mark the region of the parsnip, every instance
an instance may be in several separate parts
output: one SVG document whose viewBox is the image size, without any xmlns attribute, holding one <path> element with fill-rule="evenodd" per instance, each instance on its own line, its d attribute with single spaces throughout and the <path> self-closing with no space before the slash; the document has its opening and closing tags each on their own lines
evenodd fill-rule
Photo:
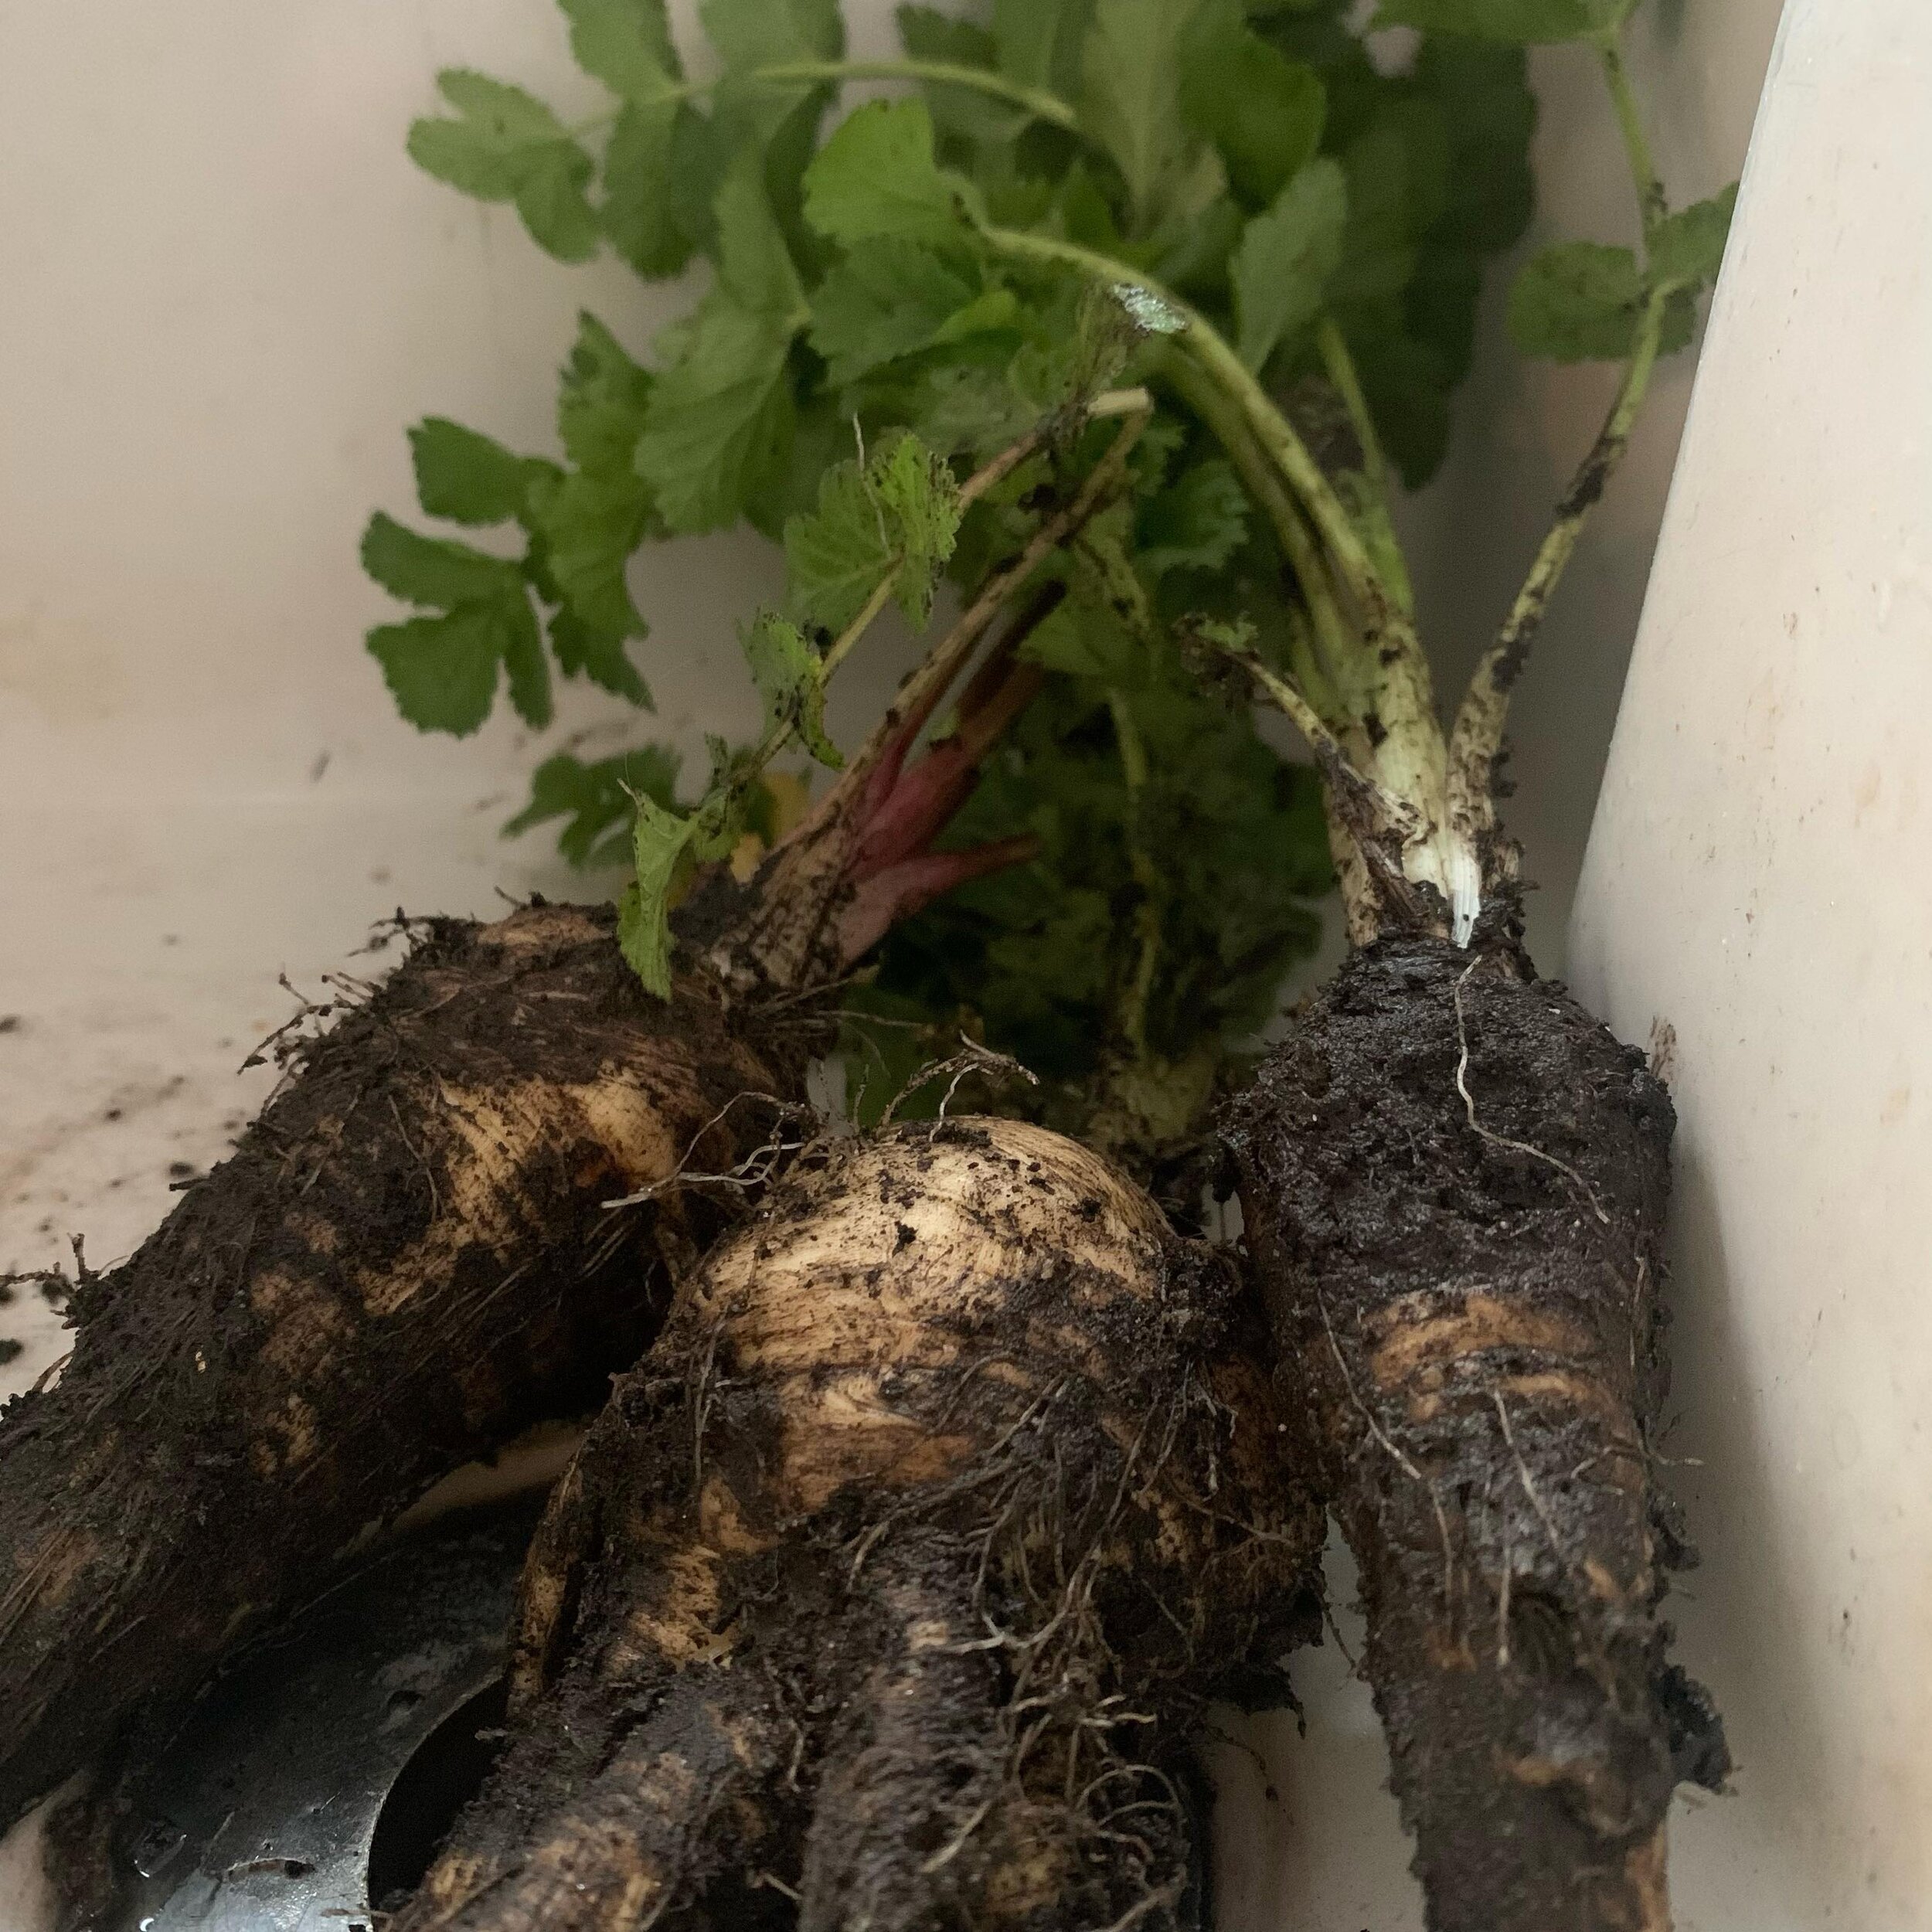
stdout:
<svg viewBox="0 0 1932 1932">
<path fill-rule="evenodd" d="M 1152 1202 L 1094 1154 L 1038 1128 L 1002 1120 L 925 1124 L 816 1148 L 689 1284 L 651 1357 L 617 1389 L 554 1497 L 526 1570 L 512 1680 L 512 1742 L 394 1930 L 619 1928 L 790 1920 L 804 1927 L 1172 1924 L 1185 1889 L 1186 1830 L 1173 1776 L 1187 1726 L 1220 1672 L 1304 1634 L 1321 1527 L 1318 1505 L 1281 1478 L 1275 1416 L 1251 1310 L 1226 1259 L 1174 1237 Z"/>
</svg>

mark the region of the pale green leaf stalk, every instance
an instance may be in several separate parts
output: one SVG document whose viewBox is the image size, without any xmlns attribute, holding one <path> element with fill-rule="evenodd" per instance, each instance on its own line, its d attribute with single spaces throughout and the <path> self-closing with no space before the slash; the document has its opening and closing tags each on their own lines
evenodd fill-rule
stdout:
<svg viewBox="0 0 1932 1932">
<path fill-rule="evenodd" d="M 1384 12 L 1389 21 L 1515 41 L 1585 39 L 1596 49 L 1628 154 L 1645 240 L 1645 254 L 1567 243 L 1532 262 L 1513 304 L 1519 337 L 1546 353 L 1626 358 L 1616 400 L 1502 627 L 1445 734 L 1413 618 L 1410 584 L 1387 517 L 1386 470 L 1369 404 L 1342 331 L 1321 312 L 1342 218 L 1333 182 L 1312 162 L 1249 227 L 1230 267 L 1240 340 L 1233 345 L 1197 309 L 1148 274 L 1123 277 L 1119 263 L 1069 240 L 988 226 L 987 245 L 1017 259 L 1059 262 L 1102 284 L 1131 287 L 1182 318 L 1168 378 L 1216 435 L 1274 528 L 1308 610 L 1311 678 L 1296 686 L 1247 650 L 1220 641 L 1309 737 L 1328 784 L 1352 935 L 1360 942 L 1393 923 L 1431 928 L 1466 944 L 1486 906 L 1514 884 L 1515 855 L 1496 832 L 1494 784 L 1511 689 L 1591 510 L 1623 454 L 1659 355 L 1689 335 L 1687 299 L 1714 272 L 1729 201 L 1669 215 L 1621 59 L 1618 35 L 1625 8 L 1592 0 L 1400 0 Z M 1363 489 L 1354 501 L 1324 469 L 1259 376 L 1281 337 L 1312 325 L 1321 360 L 1362 441 Z"/>
</svg>

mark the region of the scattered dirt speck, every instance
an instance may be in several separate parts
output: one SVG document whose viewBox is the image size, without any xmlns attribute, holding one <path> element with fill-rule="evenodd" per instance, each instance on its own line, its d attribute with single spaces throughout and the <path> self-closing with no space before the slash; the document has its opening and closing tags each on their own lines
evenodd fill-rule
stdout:
<svg viewBox="0 0 1932 1932">
<path fill-rule="evenodd" d="M 1673 1024 L 1659 1016 L 1652 1019 L 1647 1063 L 1654 1077 L 1667 1087 L 1672 1083 L 1677 1067 L 1677 1035 Z"/>
</svg>

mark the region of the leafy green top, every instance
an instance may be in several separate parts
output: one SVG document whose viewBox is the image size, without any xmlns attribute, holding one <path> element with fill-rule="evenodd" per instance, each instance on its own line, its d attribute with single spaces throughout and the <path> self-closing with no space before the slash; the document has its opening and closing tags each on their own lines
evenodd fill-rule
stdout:
<svg viewBox="0 0 1932 1932">
<path fill-rule="evenodd" d="M 469 732 L 488 714 L 499 680 L 529 723 L 549 718 L 551 666 L 647 707 L 630 563 L 644 543 L 745 520 L 784 546 L 787 596 L 742 634 L 767 726 L 757 747 L 716 747 L 711 783 L 692 808 L 672 801 L 673 764 L 648 748 L 593 766 L 553 756 L 514 828 L 563 817 L 566 854 L 599 863 L 628 842 L 626 944 L 648 984 L 668 983 L 667 906 L 689 875 L 741 841 L 767 765 L 791 746 L 837 767 L 823 721 L 825 679 L 886 601 L 923 624 L 943 576 L 975 586 L 1031 527 L 1029 492 L 1081 456 L 1078 400 L 1113 379 L 1152 383 L 1158 410 L 1135 455 L 1131 494 L 1055 564 L 1067 600 L 1027 648 L 1049 683 L 962 821 L 961 838 L 1031 831 L 1040 854 L 1028 869 L 981 882 L 889 940 L 879 984 L 931 1016 L 958 1008 L 1070 1079 L 1117 1036 L 1172 1065 L 1256 1022 L 1312 927 L 1298 903 L 1326 876 L 1326 843 L 1304 779 L 1281 776 L 1244 712 L 1228 713 L 1166 641 L 1189 613 L 1233 622 L 1305 700 L 1310 729 L 1371 717 L 1377 689 L 1318 560 L 1340 543 L 1340 580 L 1406 610 L 1406 584 L 1386 515 L 1389 485 L 1423 481 L 1446 450 L 1451 396 L 1469 366 L 1482 264 L 1520 237 L 1531 211 L 1526 43 L 1582 39 L 1610 64 L 1628 0 L 1386 0 L 1377 22 L 1423 30 L 1406 65 L 1379 66 L 1339 0 L 995 0 L 967 15 L 900 6 L 903 60 L 847 63 L 837 0 L 702 0 L 718 78 L 690 80 L 659 0 L 560 0 L 578 63 L 611 92 L 608 112 L 573 128 L 521 89 L 461 70 L 438 80 L 452 113 L 417 122 L 409 148 L 420 166 L 469 195 L 513 204 L 538 245 L 568 260 L 607 245 L 647 278 L 709 262 L 706 292 L 642 360 L 586 315 L 559 388 L 560 464 L 434 418 L 411 433 L 421 507 L 433 517 L 521 531 L 515 558 L 372 520 L 363 548 L 370 573 L 420 613 L 369 638 L 403 714 L 426 729 Z M 1676 344 L 1722 249 L 1727 199 L 1672 214 L 1647 195 L 1644 251 L 1566 242 L 1532 257 L 1511 292 L 1510 328 L 1529 353 L 1620 358 Z M 1044 425 L 1043 453 L 968 505 L 958 479 L 1016 437 Z M 910 84 L 828 124 L 848 77 Z"/>
</svg>

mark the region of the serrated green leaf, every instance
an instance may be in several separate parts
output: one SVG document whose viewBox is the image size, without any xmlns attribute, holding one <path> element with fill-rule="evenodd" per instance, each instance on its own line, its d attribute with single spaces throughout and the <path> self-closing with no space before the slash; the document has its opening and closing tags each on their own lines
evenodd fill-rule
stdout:
<svg viewBox="0 0 1932 1932">
<path fill-rule="evenodd" d="M 628 103 L 620 114 L 603 159 L 603 199 L 597 214 L 603 231 L 625 261 L 640 274 L 655 280 L 676 274 L 686 264 L 693 250 L 692 240 L 679 220 L 672 179 L 673 157 L 681 119 L 690 118 L 692 111 L 683 103 L 662 100 L 648 104 Z"/>
<path fill-rule="evenodd" d="M 776 614 L 766 612 L 741 632 L 741 645 L 764 706 L 767 731 L 786 724 L 794 729 L 804 747 L 817 761 L 834 770 L 843 767 L 843 756 L 827 736 L 824 726 L 825 681 L 823 662 L 795 624 Z"/>
<path fill-rule="evenodd" d="M 549 106 L 522 88 L 468 69 L 440 70 L 436 77 L 438 90 L 471 124 L 474 135 L 490 137 L 505 149 L 532 142 L 546 143 L 566 131 Z"/>
<path fill-rule="evenodd" d="M 1182 49 L 1185 32 L 1199 0 L 1097 0 L 1082 49 L 1081 124 L 1115 162 L 1128 192 L 1129 234 L 1145 234 L 1158 217 L 1162 190 L 1184 158 L 1189 141 L 1180 100 Z"/>
<path fill-rule="evenodd" d="M 1448 365 L 1439 346 L 1410 332 L 1397 303 L 1352 311 L 1345 332 L 1383 448 L 1408 488 L 1418 488 L 1433 474 L 1447 451 L 1451 427 L 1449 398 L 1460 372 Z"/>
<path fill-rule="evenodd" d="M 647 989 L 663 999 L 670 997 L 673 943 L 668 919 L 673 892 L 689 862 L 696 821 L 665 808 L 646 794 L 638 794 L 631 843 L 634 876 L 620 901 L 618 940 L 623 954 Z"/>
<path fill-rule="evenodd" d="M 1156 634 L 1148 590 L 1130 553 L 1133 522 L 1131 505 L 1121 501 L 1090 520 L 1069 553 L 1069 576 L 1073 601 L 1103 611 L 1123 628 L 1135 646 L 1132 670 L 1123 675 L 1125 684 L 1136 689 L 1145 683 L 1151 668 L 1147 640 Z"/>
<path fill-rule="evenodd" d="M 1189 425 L 1178 413 L 1154 415 L 1141 431 L 1129 454 L 1128 467 L 1137 499 L 1145 500 L 1172 480 L 1173 460 L 1189 442 Z"/>
<path fill-rule="evenodd" d="M 425 537 L 407 529 L 383 512 L 376 512 L 366 527 L 361 546 L 361 560 L 366 572 L 386 590 L 406 602 L 447 611 L 464 604 L 488 602 L 523 595 L 522 580 L 515 564 L 454 541 Z"/>
<path fill-rule="evenodd" d="M 789 515 L 809 512 L 815 503 L 820 478 L 853 446 L 852 417 L 828 389 L 821 386 L 799 397 L 793 411 L 785 461 L 748 497 L 744 516 L 750 526 L 774 545 L 781 545 L 784 526 Z"/>
<path fill-rule="evenodd" d="M 587 624 L 567 605 L 553 611 L 549 620 L 549 644 L 560 668 L 568 676 L 583 675 L 594 683 L 641 709 L 654 708 L 651 690 L 627 655 L 627 636 L 641 633 L 600 631 Z"/>
<path fill-rule="evenodd" d="M 1347 190 L 1342 170 L 1332 159 L 1323 158 L 1307 164 L 1285 187 L 1270 208 L 1247 223 L 1230 265 L 1240 353 L 1250 367 L 1258 371 L 1278 345 L 1307 327 L 1321 311 L 1329 280 L 1339 261 L 1347 212 Z"/>
<path fill-rule="evenodd" d="M 1196 464 L 1138 508 L 1134 532 L 1135 559 L 1142 573 L 1154 579 L 1175 569 L 1217 570 L 1228 562 L 1247 538 L 1249 505 L 1246 492 L 1230 464 L 1223 458 L 1212 457 Z"/>
<path fill-rule="evenodd" d="M 526 522 L 541 543 L 549 595 L 564 600 L 570 621 L 552 623 L 553 647 L 566 673 L 583 669 L 597 682 L 638 702 L 648 702 L 648 693 L 623 654 L 622 641 L 646 629 L 630 597 L 624 572 L 630 556 L 646 536 L 658 531 L 651 492 L 636 468 L 635 454 L 645 423 L 654 382 L 595 316 L 580 313 L 577 336 L 562 372 L 558 403 L 559 434 L 577 469 L 540 479 L 528 492 Z"/>
<path fill-rule="evenodd" d="M 1084 403 L 1120 378 L 1129 359 L 1148 336 L 1176 334 L 1185 325 L 1185 317 L 1141 283 L 1124 281 L 1109 286 L 1087 282 L 1080 287 L 1069 315 L 1062 304 L 1046 315 L 1031 315 L 1034 333 L 1015 354 L 1006 372 L 1005 382 L 1032 421 Z"/>
<path fill-rule="evenodd" d="M 1693 204 L 1666 217 L 1651 237 L 1648 250 L 1650 275 L 1655 283 L 1692 290 L 1700 289 L 1715 277 L 1722 260 L 1738 192 L 1735 183 L 1717 196 Z"/>
<path fill-rule="evenodd" d="M 775 474 L 787 447 L 793 418 L 793 400 L 787 364 L 794 330 L 783 323 L 714 298 L 700 308 L 678 363 L 657 379 L 637 453 L 637 468 L 654 492 L 659 512 L 668 529 L 682 533 L 718 527 L 736 520 L 753 493 Z"/>
<path fill-rule="evenodd" d="M 503 648 L 497 614 L 488 606 L 474 606 L 437 617 L 424 617 L 371 630 L 366 647 L 381 664 L 385 679 L 403 717 L 418 728 L 466 736 L 481 726 L 492 708 Z"/>
<path fill-rule="evenodd" d="M 1135 264 L 1151 264 L 1159 280 L 1181 291 L 1209 286 L 1218 298 L 1225 295 L 1226 262 L 1238 243 L 1243 223 L 1242 206 L 1230 192 L 1226 168 L 1218 149 L 1203 144 L 1183 171 L 1172 179 L 1161 199 L 1160 219 L 1143 242 L 1122 251 Z"/>
<path fill-rule="evenodd" d="M 1016 330 L 1021 325 L 1024 314 L 1018 298 L 1009 288 L 995 287 L 985 290 L 945 319 L 931 336 L 931 347 L 944 347 L 968 342 L 981 336 L 1002 334 Z"/>
<path fill-rule="evenodd" d="M 963 512 L 958 485 L 947 461 L 909 431 L 889 441 L 871 468 L 874 492 L 891 529 L 903 565 L 896 594 L 903 610 L 917 624 L 923 624 L 930 614 L 934 579 L 953 553 Z"/>
<path fill-rule="evenodd" d="M 1107 197 L 1085 157 L 1077 157 L 1056 187 L 1045 226 L 1061 230 L 1070 240 L 1094 251 L 1124 260 L 1128 251 Z"/>
<path fill-rule="evenodd" d="M 1688 289 L 1678 289 L 1666 298 L 1660 323 L 1658 349 L 1660 357 L 1672 355 L 1688 346 L 1696 334 L 1698 314 L 1696 291 Z"/>
<path fill-rule="evenodd" d="M 1001 71 L 1025 85 L 1046 89 L 1070 98 L 1077 91 L 1085 36 L 1094 9 L 1095 0 L 992 0 L 992 36 Z"/>
<path fill-rule="evenodd" d="M 719 287 L 743 309 L 792 329 L 803 322 L 806 311 L 804 293 L 782 231 L 774 216 L 766 188 L 762 156 L 747 151 L 727 172 L 714 202 Z"/>
<path fill-rule="evenodd" d="M 916 243 L 890 240 L 861 243 L 828 272 L 812 294 L 811 346 L 827 361 L 828 379 L 843 388 L 874 368 L 930 345 L 948 322 L 974 301 L 974 284 L 963 270 Z"/>
<path fill-rule="evenodd" d="M 651 499 L 647 485 L 631 470 L 577 471 L 531 493 L 531 527 L 543 536 L 547 570 L 561 597 L 589 629 L 621 638 L 645 635 L 645 627 L 631 598 L 625 576 L 628 560 L 651 528 Z"/>
<path fill-rule="evenodd" d="M 519 716 L 534 729 L 541 729 L 550 723 L 553 714 L 550 674 L 539 627 L 527 598 L 521 597 L 515 602 L 492 607 L 499 626 L 500 646 L 511 704 Z"/>
<path fill-rule="evenodd" d="M 1624 359 L 1631 352 L 1648 294 L 1633 250 L 1573 242 L 1545 249 L 1524 265 L 1510 291 L 1507 318 L 1512 339 L 1522 352 L 1565 362 Z M 1659 333 L 1658 353 L 1667 355 L 1687 345 L 1696 330 L 1696 289 L 1679 287 L 1665 300 Z"/>
<path fill-rule="evenodd" d="M 800 176 L 818 143 L 820 123 L 832 91 L 824 84 L 776 85 L 726 74 L 712 91 L 710 112 L 681 112 L 674 134 L 669 174 L 672 213 L 680 228 L 696 246 L 715 254 L 718 250 L 715 202 L 726 176 L 755 151 L 763 155 L 766 192 L 770 209 L 799 263 L 815 267 L 818 239 L 804 229 L 799 212 Z"/>
<path fill-rule="evenodd" d="M 1020 655 L 1026 660 L 1066 675 L 1086 679 L 1111 689 L 1124 690 L 1139 685 L 1145 678 L 1141 648 L 1131 631 L 1104 604 L 1082 598 L 1069 598 L 1037 626 L 1021 647 Z"/>
<path fill-rule="evenodd" d="M 849 247 L 879 240 L 902 240 L 944 248 L 959 246 L 968 235 L 961 209 L 971 185 L 936 163 L 931 116 L 923 99 L 872 101 L 855 110 L 835 131 L 804 172 L 804 218 L 815 231 Z"/>
<path fill-rule="evenodd" d="M 559 436 L 571 461 L 587 472 L 631 474 L 637 445 L 645 426 L 654 379 L 630 356 L 607 327 L 587 311 L 579 313 L 577 335 L 561 375 L 557 413 Z"/>
<path fill-rule="evenodd" d="M 1253 206 L 1265 206 L 1318 151 L 1326 111 L 1326 90 L 1315 69 L 1289 59 L 1247 27 L 1239 0 L 1207 0 L 1187 29 L 1182 46 L 1181 103 L 1185 122 L 1219 150 L 1234 189 Z"/>
<path fill-rule="evenodd" d="M 634 797 L 645 794 L 667 810 L 675 806 L 674 791 L 680 763 L 675 753 L 661 747 L 647 746 L 609 758 L 588 763 L 566 751 L 545 760 L 532 774 L 530 801 L 502 828 L 503 837 L 515 837 L 560 817 L 568 821 L 558 835 L 558 850 L 569 863 L 582 869 L 616 863 L 630 856 Z"/>
<path fill-rule="evenodd" d="M 766 192 L 772 212 L 794 258 L 808 281 L 821 271 L 828 257 L 825 245 L 804 220 L 802 175 L 820 145 L 826 112 L 836 97 L 836 88 L 823 84 L 795 93 L 781 114 L 762 121 Z M 733 90 L 728 84 L 721 97 L 713 96 L 722 108 L 729 107 Z"/>
<path fill-rule="evenodd" d="M 1019 172 L 1019 152 L 982 154 L 975 158 L 974 179 L 981 192 L 988 221 L 994 226 L 1012 229 L 1049 230 L 1058 185 L 1051 175 Z M 1034 145 L 1061 138 L 1059 135 L 1043 134 Z"/>
<path fill-rule="evenodd" d="M 628 101 L 645 104 L 658 102 L 676 89 L 682 71 L 671 36 L 663 0 L 558 0 L 570 25 L 571 48 L 580 66 Z"/>
<path fill-rule="evenodd" d="M 902 413 L 926 443 L 944 455 L 973 458 L 973 468 L 1038 423 L 1040 412 L 1017 392 L 1005 370 L 995 364 L 944 362 L 921 368 L 900 393 Z"/>
<path fill-rule="evenodd" d="M 678 117 L 673 129 L 667 182 L 672 219 L 697 250 L 710 248 L 715 243 L 715 217 L 713 209 L 716 192 L 733 158 L 759 138 L 755 129 L 744 130 L 743 139 L 733 138 L 737 131 L 726 125 L 726 117 L 715 95 L 709 113 L 689 108 Z"/>
<path fill-rule="evenodd" d="M 1527 150 L 1536 117 L 1522 47 L 1436 36 L 1424 39 L 1411 72 L 1416 98 L 1389 103 L 1385 83 L 1352 111 L 1359 126 L 1345 145 L 1352 193 L 1350 219 L 1329 298 L 1349 341 L 1386 453 L 1410 488 L 1420 488 L 1434 474 L 1448 446 L 1451 397 L 1470 367 L 1485 257 L 1514 243 L 1526 226 L 1533 199 Z"/>
<path fill-rule="evenodd" d="M 553 466 L 518 456 L 491 438 L 444 418 L 430 417 L 408 432 L 419 501 L 425 512 L 467 525 L 489 525 L 517 518 L 522 513 L 526 492 L 533 478 L 555 473 Z"/>
<path fill-rule="evenodd" d="M 798 616 L 833 633 L 844 630 L 896 562 L 891 535 L 858 462 L 849 460 L 828 470 L 821 478 L 815 511 L 788 519 L 783 534 L 791 601 Z"/>
<path fill-rule="evenodd" d="M 1621 359 L 1630 353 L 1645 297 L 1641 274 L 1632 250 L 1582 242 L 1557 243 L 1536 253 L 1521 269 L 1509 294 L 1508 321 L 1512 339 L 1524 354 L 1566 361 Z"/>
<path fill-rule="evenodd" d="M 532 239 L 557 259 L 573 262 L 587 260 L 596 253 L 600 236 L 599 223 L 584 192 L 594 171 L 590 157 L 573 142 L 547 150 L 514 196 L 515 205 Z"/>
<path fill-rule="evenodd" d="M 929 617 L 937 576 L 954 552 L 961 515 L 958 487 L 946 461 L 909 433 L 894 439 L 868 467 L 871 492 L 883 516 L 900 566 L 894 585 L 894 599 L 910 621 L 922 628 Z"/>
<path fill-rule="evenodd" d="M 567 131 L 549 107 L 522 89 L 466 70 L 445 70 L 437 76 L 438 89 L 461 114 L 461 119 L 422 118 L 412 124 L 407 141 L 408 153 L 427 172 L 478 199 L 499 202 L 512 198 L 543 154 L 569 140 Z"/>
<path fill-rule="evenodd" d="M 531 723 L 542 725 L 550 719 L 549 677 L 520 566 L 450 541 L 425 538 L 379 512 L 371 519 L 362 544 L 362 561 L 369 574 L 394 596 L 444 614 L 376 628 L 368 633 L 367 647 L 379 662 L 402 715 L 420 728 L 466 735 L 488 716 L 499 662 L 508 665 L 512 703 Z"/>
<path fill-rule="evenodd" d="M 784 534 L 792 605 L 801 617 L 835 633 L 850 623 L 889 573 L 893 575 L 893 597 L 912 621 L 922 626 L 928 617 L 937 574 L 954 549 L 961 515 L 958 489 L 947 464 L 913 435 L 900 434 L 874 454 L 862 469 L 855 461 L 839 464 L 823 475 L 815 510 L 788 519 Z"/>
<path fill-rule="evenodd" d="M 741 69 L 802 61 L 836 60 L 844 51 L 844 29 L 838 0 L 700 0 L 699 15 L 706 35 L 728 67 Z"/>
<path fill-rule="evenodd" d="M 1060 9 L 1049 0 L 993 0 L 993 38 L 998 63 L 1005 75 L 1026 86 L 1045 87 L 1052 85 L 1060 26 Z"/>
<path fill-rule="evenodd" d="M 532 724 L 548 723 L 549 715 L 549 682 L 532 616 L 520 587 L 515 599 L 461 606 L 446 614 L 374 628 L 368 634 L 367 647 L 383 667 L 385 678 L 402 715 L 417 728 L 465 736 L 483 723 L 492 705 L 499 663 L 510 665 L 512 702 Z"/>
<path fill-rule="evenodd" d="M 1527 56 L 1520 47 L 1433 36 L 1424 41 L 1415 62 L 1414 81 L 1439 107 L 1448 135 L 1446 169 L 1447 205 L 1433 230 L 1428 246 L 1480 256 L 1512 247 L 1526 230 L 1535 199 L 1528 151 L 1536 120 L 1536 102 L 1528 85 Z"/>
<path fill-rule="evenodd" d="M 467 70 L 451 70 L 438 75 L 438 87 L 462 116 L 460 119 L 419 119 L 409 131 L 408 151 L 424 170 L 480 199 L 514 202 L 534 239 L 561 260 L 583 260 L 595 251 L 597 224 L 583 192 L 593 171 L 590 159 L 547 106 L 521 89 Z"/>
<path fill-rule="evenodd" d="M 1338 310 L 1400 297 L 1416 274 L 1423 239 L 1448 207 L 1449 138 L 1447 120 L 1438 102 L 1407 97 L 1383 105 L 1349 142 L 1342 158 L 1346 178 L 1348 215 L 1339 259 L 1329 291 L 1331 302 Z"/>
<path fill-rule="evenodd" d="M 762 802 L 768 802 L 760 753 L 755 747 L 735 747 L 718 735 L 707 734 L 706 743 L 712 764 L 707 790 L 692 813 L 691 850 L 699 862 L 708 862 L 729 858 Z"/>
<path fill-rule="evenodd" d="M 988 29 L 929 5 L 901 4 L 895 7 L 894 17 L 903 48 L 909 58 L 992 70 L 998 65 L 998 52 L 994 36 Z"/>
<path fill-rule="evenodd" d="M 1616 24 L 1631 12 L 1635 0 L 1383 0 L 1376 21 L 1376 26 L 1406 26 L 1430 32 L 1461 35 L 1520 44 L 1561 42 L 1581 38 Z"/>
</svg>

